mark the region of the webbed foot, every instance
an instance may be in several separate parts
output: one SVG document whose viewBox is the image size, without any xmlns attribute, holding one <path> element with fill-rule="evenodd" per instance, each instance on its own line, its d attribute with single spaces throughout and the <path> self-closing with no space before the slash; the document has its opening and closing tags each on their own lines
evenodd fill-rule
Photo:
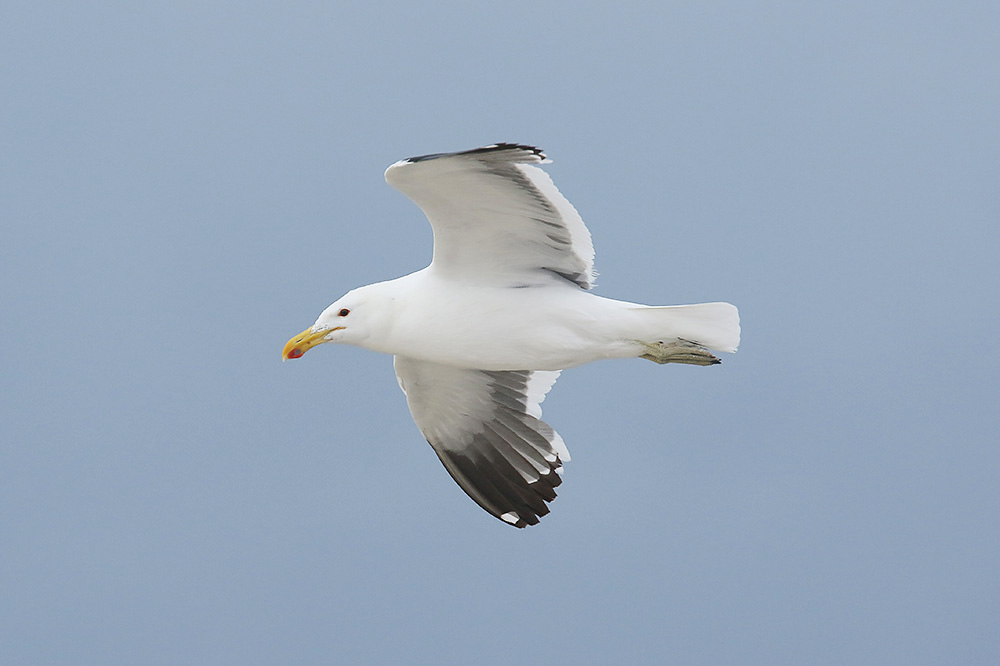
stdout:
<svg viewBox="0 0 1000 666">
<path fill-rule="evenodd" d="M 721 359 L 708 351 L 702 346 L 690 341 L 680 339 L 667 343 L 660 341 L 652 343 L 643 343 L 646 352 L 639 357 L 647 359 L 659 364 L 676 363 L 706 366 L 721 363 Z"/>
</svg>

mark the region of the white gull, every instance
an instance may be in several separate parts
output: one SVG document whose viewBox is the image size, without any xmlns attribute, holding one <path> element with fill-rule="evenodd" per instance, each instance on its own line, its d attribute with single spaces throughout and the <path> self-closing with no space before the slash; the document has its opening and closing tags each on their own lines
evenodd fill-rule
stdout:
<svg viewBox="0 0 1000 666">
<path fill-rule="evenodd" d="M 537 164 L 548 162 L 541 150 L 530 146 L 502 143 L 463 152 L 427 155 L 399 161 L 386 169 L 385 180 L 417 203 L 433 227 L 434 249 L 431 265 L 410 275 L 354 289 L 328 307 L 310 328 L 288 341 L 282 358 L 299 358 L 311 347 L 328 341 L 349 344 L 393 355 L 396 374 L 415 422 L 457 484 L 486 511 L 517 528 L 536 523 L 548 510 L 569 452 L 559 435 L 541 419 L 540 404 L 563 369 L 601 359 L 644 358 L 660 363 L 711 365 L 721 361 L 707 350 L 736 352 L 740 335 L 738 310 L 727 302 L 676 306 L 649 306 L 599 297 L 592 293 L 594 252 L 589 232 L 578 213 Z"/>
</svg>

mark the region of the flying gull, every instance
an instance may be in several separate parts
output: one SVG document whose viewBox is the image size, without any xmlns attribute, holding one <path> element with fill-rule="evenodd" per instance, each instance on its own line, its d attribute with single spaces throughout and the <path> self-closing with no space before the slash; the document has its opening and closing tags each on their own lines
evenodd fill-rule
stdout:
<svg viewBox="0 0 1000 666">
<path fill-rule="evenodd" d="M 325 309 L 312 326 L 289 340 L 282 353 L 285 359 L 299 358 L 313 346 L 328 342 L 351 344 L 394 356 L 394 368 L 415 423 L 458 485 L 488 513 L 515 527 L 538 524 L 561 483 L 562 464 L 571 458 L 562 438 L 542 419 L 540 405 L 562 370 L 600 359 L 642 358 L 661 363 L 712 365 L 721 361 L 708 350 L 736 352 L 740 335 L 738 310 L 722 302 L 675 306 L 648 306 L 600 297 L 590 292 L 594 279 L 591 235 L 575 208 L 564 198 L 538 164 L 549 162 L 541 150 L 532 146 L 502 143 L 461 152 L 425 155 L 399 161 L 386 169 L 385 180 L 420 206 L 433 228 L 434 246 L 431 265 L 407 276 L 354 289 Z"/>
</svg>

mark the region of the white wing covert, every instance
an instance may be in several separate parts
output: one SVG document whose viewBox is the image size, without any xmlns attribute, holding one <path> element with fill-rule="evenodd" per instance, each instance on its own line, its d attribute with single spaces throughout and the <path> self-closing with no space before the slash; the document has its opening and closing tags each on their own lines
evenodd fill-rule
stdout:
<svg viewBox="0 0 1000 666">
<path fill-rule="evenodd" d="M 561 464 L 569 459 L 569 453 L 561 437 L 547 424 L 540 420 L 540 404 L 559 375 L 559 371 L 487 371 L 458 368 L 397 356 L 393 365 L 414 420 L 452 477 L 471 498 L 492 515 L 519 528 L 536 524 L 549 510 L 546 504 L 556 498 L 555 488 L 561 485 Z"/>
<path fill-rule="evenodd" d="M 556 188 L 547 173 L 535 165 L 548 161 L 540 149 L 523 145 L 501 143 L 468 151 L 412 157 L 394 164 L 385 171 L 386 181 L 416 203 L 426 215 L 434 231 L 434 252 L 431 269 L 442 276 L 471 283 L 501 286 L 531 286 L 544 283 L 555 274 L 587 290 L 594 282 L 593 260 L 594 252 L 590 234 L 577 211 Z"/>
</svg>

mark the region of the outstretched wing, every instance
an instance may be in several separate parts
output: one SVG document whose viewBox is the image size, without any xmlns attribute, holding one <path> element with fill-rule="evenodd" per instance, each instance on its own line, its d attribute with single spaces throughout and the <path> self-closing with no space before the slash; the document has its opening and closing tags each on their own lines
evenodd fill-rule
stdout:
<svg viewBox="0 0 1000 666">
<path fill-rule="evenodd" d="M 393 164 L 385 173 L 386 181 L 414 201 L 425 213 L 434 231 L 434 253 L 431 268 L 440 275 L 467 282 L 500 286 L 529 286 L 551 279 L 554 273 L 588 290 L 592 285 L 594 251 L 589 232 L 576 210 L 556 188 L 547 174 L 536 165 L 548 161 L 540 149 L 529 146 L 502 143 L 463 152 L 436 154 L 410 158 Z"/>
<path fill-rule="evenodd" d="M 555 488 L 561 485 L 561 464 L 569 459 L 569 453 L 560 436 L 541 419 L 540 404 L 559 375 L 559 371 L 488 371 L 463 369 L 397 356 L 393 360 L 396 374 L 415 422 L 453 478 L 471 498 L 492 515 L 519 528 L 539 523 L 539 517 L 550 512 L 546 504 L 556 498 Z"/>
</svg>

